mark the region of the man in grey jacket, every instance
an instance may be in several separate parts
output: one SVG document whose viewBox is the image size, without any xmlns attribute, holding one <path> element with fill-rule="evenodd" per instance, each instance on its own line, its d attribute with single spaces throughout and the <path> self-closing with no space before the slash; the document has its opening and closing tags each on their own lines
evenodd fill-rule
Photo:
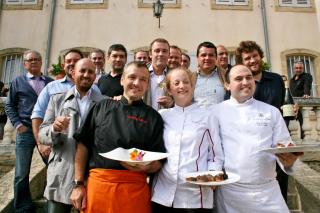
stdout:
<svg viewBox="0 0 320 213">
<path fill-rule="evenodd" d="M 87 112 L 91 105 L 103 99 L 103 96 L 91 88 L 96 76 L 95 71 L 95 66 L 90 59 L 85 58 L 78 61 L 75 66 L 75 70 L 72 76 L 76 85 L 65 93 L 56 94 L 51 97 L 45 116 L 44 121 L 40 126 L 39 137 L 39 142 L 43 144 L 52 145 L 52 151 L 49 157 L 47 175 L 47 184 L 44 195 L 48 200 L 48 213 L 59 213 L 70 212 L 72 206 L 69 199 L 74 185 L 74 159 L 76 147 L 76 144 L 72 137 L 74 130 L 78 128 L 85 117 Z"/>
</svg>

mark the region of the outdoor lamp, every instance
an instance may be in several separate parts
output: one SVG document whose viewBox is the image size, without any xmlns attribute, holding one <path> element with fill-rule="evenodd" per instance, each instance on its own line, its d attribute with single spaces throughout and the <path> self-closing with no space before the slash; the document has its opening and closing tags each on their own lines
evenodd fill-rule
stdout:
<svg viewBox="0 0 320 213">
<path fill-rule="evenodd" d="M 158 27 L 160 28 L 160 17 L 161 17 L 164 5 L 160 0 L 158 0 L 154 3 L 153 4 L 153 11 L 154 17 L 158 18 L 159 19 L 159 23 Z"/>
</svg>

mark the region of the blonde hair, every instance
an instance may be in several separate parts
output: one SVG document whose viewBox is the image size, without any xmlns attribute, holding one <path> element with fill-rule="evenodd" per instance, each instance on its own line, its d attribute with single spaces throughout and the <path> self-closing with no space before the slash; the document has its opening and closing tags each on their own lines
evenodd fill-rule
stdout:
<svg viewBox="0 0 320 213">
<path fill-rule="evenodd" d="M 170 91 L 171 75 L 176 72 L 181 71 L 185 72 L 187 75 L 190 81 L 192 88 L 194 85 L 194 76 L 193 72 L 188 69 L 187 69 L 183 67 L 179 67 L 174 69 L 173 69 L 169 71 L 169 72 L 166 76 L 166 87 L 167 91 Z"/>
</svg>

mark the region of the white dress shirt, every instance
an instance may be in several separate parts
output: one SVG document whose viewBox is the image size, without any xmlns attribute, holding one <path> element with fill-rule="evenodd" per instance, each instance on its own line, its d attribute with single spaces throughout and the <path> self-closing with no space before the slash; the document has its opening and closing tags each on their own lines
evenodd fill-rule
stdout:
<svg viewBox="0 0 320 213">
<path fill-rule="evenodd" d="M 214 170 L 221 170 L 223 155 L 221 147 L 216 146 L 210 126 L 213 119 L 209 119 L 209 115 L 208 111 L 200 107 L 195 103 L 187 107 L 183 108 L 176 105 L 174 108 L 160 110 L 164 123 L 164 136 L 165 146 L 169 155 L 166 162 L 153 181 L 152 201 L 162 205 L 177 208 L 213 208 L 213 190 L 209 187 L 200 187 L 186 183 L 186 174 L 192 172 Z"/>
<path fill-rule="evenodd" d="M 276 167 L 277 157 L 273 154 L 261 151 L 261 149 L 274 147 L 279 143 L 286 145 L 291 142 L 291 138 L 284 121 L 278 109 L 268 104 L 256 100 L 252 98 L 243 103 L 238 103 L 232 96 L 229 100 L 225 101 L 215 107 L 215 115 L 218 123 L 222 146 L 224 151 L 225 159 L 224 166 L 227 172 L 235 173 L 240 175 L 240 182 L 219 187 L 217 194 L 217 200 L 218 212 L 226 212 L 230 213 L 237 212 L 288 212 L 288 209 L 282 197 L 279 186 L 276 180 Z M 281 168 L 287 173 L 290 171 L 284 169 L 283 165 L 280 163 Z"/>
</svg>

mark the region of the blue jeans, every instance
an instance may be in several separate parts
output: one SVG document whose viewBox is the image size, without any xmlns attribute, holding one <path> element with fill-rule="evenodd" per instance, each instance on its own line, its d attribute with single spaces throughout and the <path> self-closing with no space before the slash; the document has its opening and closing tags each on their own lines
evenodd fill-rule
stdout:
<svg viewBox="0 0 320 213">
<path fill-rule="evenodd" d="M 15 167 L 14 190 L 14 206 L 15 212 L 23 212 L 25 213 L 30 212 L 34 212 L 31 197 L 29 185 L 29 177 L 30 169 L 32 158 L 33 151 L 36 143 L 32 132 L 32 128 L 29 126 L 27 131 L 22 133 L 17 133 L 16 142 L 16 162 Z"/>
</svg>

